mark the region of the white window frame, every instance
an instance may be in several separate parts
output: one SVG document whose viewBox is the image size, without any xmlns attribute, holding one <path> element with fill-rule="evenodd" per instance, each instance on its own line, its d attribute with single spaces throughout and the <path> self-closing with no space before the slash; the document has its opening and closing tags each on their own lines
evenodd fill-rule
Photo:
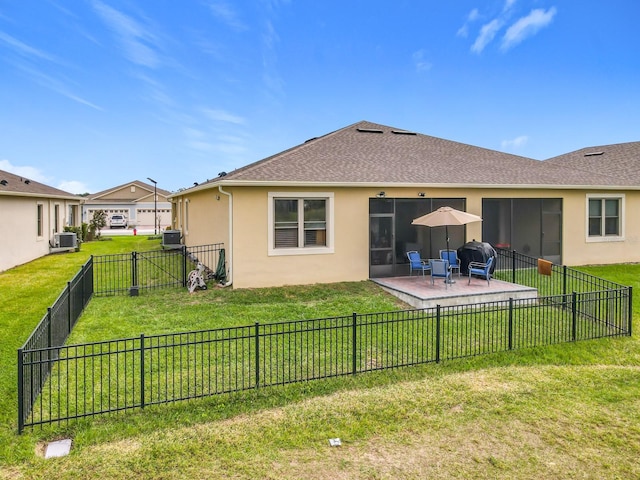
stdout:
<svg viewBox="0 0 640 480">
<path fill-rule="evenodd" d="M 585 231 L 587 243 L 616 242 L 625 241 L 625 194 L 587 194 L 586 201 L 586 231 Z M 604 200 L 607 199 L 615 199 L 619 200 L 620 211 L 619 212 L 619 235 L 614 236 L 612 235 L 606 236 L 608 235 L 590 236 L 589 233 L 589 206 L 590 200 Z M 603 210 L 603 221 L 606 218 Z"/>
<path fill-rule="evenodd" d="M 312 255 L 323 254 L 334 254 L 334 192 L 268 192 L 267 216 L 268 220 L 268 256 Z M 275 222 L 274 224 L 275 199 L 281 199 L 284 198 L 293 198 L 302 200 L 307 199 L 322 199 L 326 200 L 326 246 L 302 246 L 294 248 L 274 248 L 275 240 Z"/>
<path fill-rule="evenodd" d="M 43 239 L 45 230 L 45 213 L 44 204 L 41 202 L 36 202 L 36 234 L 37 239 Z M 40 226 L 39 231 L 37 230 Z"/>
<path fill-rule="evenodd" d="M 60 211 L 60 204 L 55 202 L 54 207 L 54 216 L 53 227 L 54 234 L 60 232 L 61 230 L 60 226 L 61 222 Z"/>
</svg>

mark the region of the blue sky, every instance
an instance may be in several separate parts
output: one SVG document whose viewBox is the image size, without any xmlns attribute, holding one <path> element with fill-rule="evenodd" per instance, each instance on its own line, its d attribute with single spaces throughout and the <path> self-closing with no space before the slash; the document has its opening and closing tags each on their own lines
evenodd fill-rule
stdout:
<svg viewBox="0 0 640 480">
<path fill-rule="evenodd" d="M 76 193 L 95 192 L 134 180 L 156 179 L 159 187 L 175 191 L 279 152 L 312 138 L 364 120 L 542 160 L 583 147 L 640 140 L 640 3 L 636 0 L 474 0 L 397 0 L 393 2 L 374 0 L 73 0 L 0 0 L 0 168 Z"/>
</svg>

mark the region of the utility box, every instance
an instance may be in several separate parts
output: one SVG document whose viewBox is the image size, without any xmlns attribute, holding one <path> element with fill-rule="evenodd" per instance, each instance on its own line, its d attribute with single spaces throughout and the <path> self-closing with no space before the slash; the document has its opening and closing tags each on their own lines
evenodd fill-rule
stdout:
<svg viewBox="0 0 640 480">
<path fill-rule="evenodd" d="M 55 234 L 54 238 L 54 242 L 56 247 L 65 248 L 73 248 L 77 247 L 77 237 L 76 233 L 72 232 L 61 232 Z"/>
<path fill-rule="evenodd" d="M 181 234 L 180 230 L 167 230 L 162 232 L 162 248 L 167 249 L 177 248 L 181 248 Z"/>
</svg>

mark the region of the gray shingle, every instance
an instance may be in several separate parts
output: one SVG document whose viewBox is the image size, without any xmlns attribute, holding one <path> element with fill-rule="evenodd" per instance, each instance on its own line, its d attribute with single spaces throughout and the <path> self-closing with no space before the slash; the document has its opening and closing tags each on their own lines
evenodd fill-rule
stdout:
<svg viewBox="0 0 640 480">
<path fill-rule="evenodd" d="M 212 182 L 223 180 L 227 183 L 262 182 L 276 183 L 285 182 L 308 183 L 366 184 L 469 185 L 569 186 L 595 185 L 620 186 L 631 184 L 619 176 L 600 172 L 596 175 L 591 171 L 565 167 L 549 161 L 545 162 L 421 134 L 407 134 L 401 129 L 363 121 L 317 138 L 260 161 L 246 166 Z"/>
<path fill-rule="evenodd" d="M 11 173 L 6 171 L 0 170 L 0 194 L 14 194 L 36 196 L 61 198 L 82 200 L 81 198 L 73 194 Z"/>
<path fill-rule="evenodd" d="M 617 144 L 588 147 L 548 159 L 545 163 L 575 170 L 579 170 L 596 175 L 614 176 L 625 182 L 630 182 L 635 185 L 640 185 L 640 142 L 630 142 Z"/>
</svg>

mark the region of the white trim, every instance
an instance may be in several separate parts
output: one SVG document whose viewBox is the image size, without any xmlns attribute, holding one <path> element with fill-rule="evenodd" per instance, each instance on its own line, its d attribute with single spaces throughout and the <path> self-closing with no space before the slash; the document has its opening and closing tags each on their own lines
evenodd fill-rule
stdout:
<svg viewBox="0 0 640 480">
<path fill-rule="evenodd" d="M 224 285 L 225 287 L 231 285 L 233 282 L 233 241 L 234 243 L 233 234 L 233 195 L 230 193 L 223 190 L 222 186 L 218 186 L 218 191 L 222 194 L 228 196 L 228 215 L 229 243 L 227 247 L 227 256 L 226 256 L 229 268 L 228 269 L 228 274 L 227 281 Z"/>
<path fill-rule="evenodd" d="M 585 222 L 586 230 L 585 228 L 586 242 L 589 243 L 620 242 L 625 241 L 625 194 L 616 194 L 606 193 L 596 194 L 586 194 L 586 218 Z M 589 201 L 593 199 L 618 199 L 620 202 L 619 223 L 620 235 L 614 236 L 607 236 L 603 235 L 597 236 L 589 236 Z M 603 210 L 603 219 L 605 218 Z"/>
<path fill-rule="evenodd" d="M 189 205 L 190 201 L 187 197 L 184 202 L 185 213 L 184 214 L 184 235 L 188 235 L 189 233 Z"/>
<path fill-rule="evenodd" d="M 268 192 L 267 212 L 268 226 L 268 256 L 310 255 L 325 254 L 334 254 L 334 192 Z M 282 248 L 274 249 L 274 209 L 273 207 L 275 198 L 321 198 L 327 200 L 326 219 L 326 223 L 327 233 L 326 237 L 327 245 L 324 247 L 314 247 Z"/>
</svg>

